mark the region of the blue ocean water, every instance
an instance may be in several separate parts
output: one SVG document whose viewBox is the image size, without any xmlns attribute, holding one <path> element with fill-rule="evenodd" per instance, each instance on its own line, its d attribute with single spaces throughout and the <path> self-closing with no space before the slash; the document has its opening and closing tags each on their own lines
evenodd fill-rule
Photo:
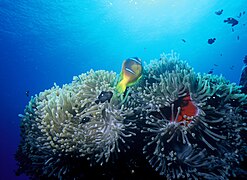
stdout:
<svg viewBox="0 0 247 180">
<path fill-rule="evenodd" d="M 59 86 L 72 81 L 72 77 L 93 69 L 102 69 L 120 72 L 122 61 L 128 57 L 137 56 L 148 63 L 150 59 L 158 58 L 161 53 L 174 51 L 180 54 L 181 59 L 186 60 L 197 72 L 206 73 L 212 69 L 214 74 L 223 75 L 232 82 L 238 83 L 243 63 L 243 59 L 247 52 L 247 0 L 230 1 L 224 0 L 181 0 L 177 1 L 171 0 L 127 0 L 123 1 L 117 0 L 72 0 L 68 1 L 56 0 L 51 1 L 45 0 L 41 1 L 21 0 L 10 1 L 6 0 L 0 0 L 0 74 L 1 86 L 0 90 L 1 96 L 0 113 L 1 111 L 0 130 L 0 179 L 28 179 L 24 176 L 16 177 L 14 171 L 17 167 L 14 157 L 20 138 L 20 121 L 18 114 L 23 113 L 25 106 L 33 95 L 52 87 L 55 81 Z M 239 23 L 234 27 L 223 22 L 230 17 L 235 18 Z M 208 38 L 217 38 L 213 44 L 208 44 Z M 223 9 L 222 15 L 216 15 L 215 12 Z M 29 91 L 30 95 L 26 97 L 26 91 Z"/>
</svg>

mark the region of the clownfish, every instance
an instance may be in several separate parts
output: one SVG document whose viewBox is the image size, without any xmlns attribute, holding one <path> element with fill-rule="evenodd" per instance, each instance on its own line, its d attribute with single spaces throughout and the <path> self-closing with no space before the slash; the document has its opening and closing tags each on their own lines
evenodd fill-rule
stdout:
<svg viewBox="0 0 247 180">
<path fill-rule="evenodd" d="M 129 58 L 123 62 L 122 66 L 122 70 L 120 76 L 120 82 L 117 84 L 116 89 L 119 93 L 121 93 L 125 92 L 126 88 L 135 84 L 141 78 L 143 69 L 141 61 L 141 59 L 136 57 L 132 57 L 134 58 Z"/>
<path fill-rule="evenodd" d="M 181 111 L 178 117 L 177 121 L 179 122 L 184 120 L 188 123 L 187 124 L 191 122 L 192 120 L 191 116 L 192 117 L 194 117 L 198 115 L 198 110 L 199 112 L 198 108 L 192 100 L 189 94 L 186 95 L 186 96 L 182 98 L 182 102 L 180 106 L 181 107 Z"/>
</svg>

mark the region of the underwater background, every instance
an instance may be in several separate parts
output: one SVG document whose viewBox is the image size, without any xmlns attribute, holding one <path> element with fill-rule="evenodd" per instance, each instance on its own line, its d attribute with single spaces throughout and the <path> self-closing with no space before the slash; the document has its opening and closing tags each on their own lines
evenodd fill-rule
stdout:
<svg viewBox="0 0 247 180">
<path fill-rule="evenodd" d="M 120 72 L 123 60 L 129 57 L 137 56 L 146 62 L 159 57 L 162 52 L 169 53 L 173 51 L 180 54 L 180 58 L 188 62 L 196 72 L 205 73 L 221 74 L 229 80 L 238 84 L 243 64 L 243 59 L 247 52 L 247 15 L 246 0 L 231 1 L 223 0 L 181 0 L 177 1 L 171 0 L 111 0 L 78 0 L 64 1 L 60 0 L 48 1 L 14 0 L 16 1 L 0 0 L 0 74 L 1 86 L 0 91 L 1 95 L 0 114 L 1 112 L 0 129 L 0 179 L 29 179 L 24 175 L 17 177 L 14 172 L 17 168 L 14 156 L 20 140 L 20 119 L 17 114 L 23 113 L 25 107 L 32 96 L 52 87 L 54 83 L 61 86 L 72 81 L 72 77 L 86 72 L 91 69 L 98 70 L 102 69 L 110 71 Z M 234 26 L 223 21 L 230 17 L 236 19 L 239 23 Z M 207 43 L 209 38 L 216 38 L 215 42 L 211 44 Z M 223 10 L 222 14 L 218 15 L 214 12 Z"/>
</svg>

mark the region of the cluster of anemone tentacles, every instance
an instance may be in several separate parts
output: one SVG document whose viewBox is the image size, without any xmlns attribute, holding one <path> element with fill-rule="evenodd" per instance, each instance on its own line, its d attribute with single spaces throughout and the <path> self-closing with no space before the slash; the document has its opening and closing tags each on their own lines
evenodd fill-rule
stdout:
<svg viewBox="0 0 247 180">
<path fill-rule="evenodd" d="M 177 179 L 181 178 L 192 179 L 225 179 L 236 176 L 239 173 L 244 173 L 238 168 L 240 163 L 246 154 L 246 122 L 246 95 L 242 94 L 238 86 L 227 81 L 221 76 L 205 74 L 196 74 L 188 64 L 180 60 L 176 54 L 163 54 L 159 60 L 153 61 L 145 67 L 145 73 L 140 86 L 134 88 L 134 94 L 139 94 L 134 99 L 136 106 L 142 109 L 141 116 L 138 125 L 145 137 L 143 151 L 151 166 L 161 175 L 169 179 Z"/>
<path fill-rule="evenodd" d="M 246 157 L 246 134 L 247 96 L 241 92 L 240 87 L 227 81 L 221 76 L 205 74 L 196 74 L 188 64 L 180 59 L 174 52 L 170 54 L 162 54 L 159 60 L 154 60 L 149 64 L 144 66 L 144 72 L 141 80 L 135 85 L 129 88 L 126 93 L 120 94 L 115 90 L 117 79 L 116 73 L 104 71 L 92 71 L 73 78 L 72 84 L 67 84 L 60 88 L 56 85 L 52 88 L 41 93 L 32 98 L 26 107 L 25 112 L 21 117 L 21 141 L 16 156 L 19 167 L 17 173 L 25 173 L 33 178 L 68 179 L 92 178 L 93 177 L 111 179 L 134 179 L 152 177 L 168 179 L 226 179 L 246 173 L 239 168 L 241 163 Z M 105 101 L 98 101 L 102 92 L 113 92 L 112 97 Z M 93 176 L 98 172 L 99 176 Z"/>
<path fill-rule="evenodd" d="M 112 99 L 110 102 L 97 102 L 96 100 L 102 91 L 113 91 L 115 84 L 116 74 L 112 72 L 102 71 L 91 71 L 74 78 L 72 83 L 59 88 L 56 84 L 50 89 L 43 92 L 31 99 L 25 110 L 25 115 L 18 115 L 22 118 L 21 125 L 21 142 L 15 157 L 19 163 L 19 173 L 24 172 L 32 177 L 47 178 L 54 178 L 63 179 L 80 176 L 80 174 L 72 171 L 82 165 L 87 159 L 91 166 L 97 164 L 101 165 L 108 162 L 111 156 L 120 151 L 120 144 L 125 142 L 125 139 L 130 137 L 135 134 L 128 130 L 128 129 L 135 125 L 126 121 L 125 117 L 129 116 L 133 113 L 131 109 L 123 106 L 116 95 Z"/>
</svg>

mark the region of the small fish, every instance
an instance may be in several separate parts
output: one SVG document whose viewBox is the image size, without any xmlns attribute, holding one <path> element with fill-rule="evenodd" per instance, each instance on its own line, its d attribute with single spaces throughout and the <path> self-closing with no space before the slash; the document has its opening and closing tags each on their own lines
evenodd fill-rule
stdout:
<svg viewBox="0 0 247 180">
<path fill-rule="evenodd" d="M 28 89 L 25 93 L 28 98 L 29 96 L 29 91 Z"/>
<path fill-rule="evenodd" d="M 208 44 L 213 44 L 215 42 L 216 38 L 212 38 L 208 39 Z"/>
<path fill-rule="evenodd" d="M 98 97 L 98 99 L 94 102 L 97 104 L 99 104 L 99 102 L 104 103 L 106 101 L 110 102 L 111 99 L 113 95 L 114 94 L 110 91 L 102 91 Z"/>
<path fill-rule="evenodd" d="M 186 40 L 184 39 L 181 39 L 185 44 Z"/>
<path fill-rule="evenodd" d="M 238 21 L 235 19 L 231 17 L 229 19 L 228 17 L 225 21 L 224 19 L 224 22 L 232 25 L 232 27 L 238 24 Z"/>
<path fill-rule="evenodd" d="M 208 74 L 212 74 L 214 69 L 210 69 L 208 72 Z"/>
<path fill-rule="evenodd" d="M 243 16 L 245 13 L 245 11 L 243 11 Z"/>
<path fill-rule="evenodd" d="M 91 117 L 87 117 L 87 116 L 83 118 L 79 121 L 81 124 L 84 124 L 90 121 L 91 119 Z"/>
<path fill-rule="evenodd" d="M 222 54 L 221 52 L 220 56 L 224 55 Z"/>
<path fill-rule="evenodd" d="M 236 17 L 240 18 L 242 14 L 241 12 L 240 12 L 239 16 Z"/>
<path fill-rule="evenodd" d="M 237 37 L 237 40 L 239 40 L 239 34 Z"/>
<path fill-rule="evenodd" d="M 223 9 L 220 10 L 215 12 L 216 15 L 221 15 L 223 11 Z"/>
<path fill-rule="evenodd" d="M 119 93 L 121 93 L 125 92 L 126 88 L 135 84 L 142 76 L 143 67 L 142 66 L 141 59 L 137 57 L 132 57 L 134 58 L 129 58 L 123 62 L 122 66 L 122 70 L 120 75 L 120 79 L 121 79 L 119 83 L 118 83 L 116 88 Z"/>
<path fill-rule="evenodd" d="M 184 124 L 181 124 L 187 126 L 190 122 L 191 124 L 192 118 L 190 117 L 194 117 L 197 116 L 199 112 L 199 108 L 196 105 L 192 100 L 192 99 L 188 93 L 187 94 L 187 95 L 181 98 L 180 101 L 181 102 L 180 105 L 180 112 L 176 118 L 176 122 L 184 122 Z M 171 122 L 173 119 L 173 117 L 171 117 Z"/>
<path fill-rule="evenodd" d="M 234 32 L 234 28 L 232 28 L 232 32 Z"/>
<path fill-rule="evenodd" d="M 214 64 L 214 66 L 218 66 L 218 64 Z"/>
<path fill-rule="evenodd" d="M 230 68 L 230 70 L 234 70 L 234 66 L 233 64 Z"/>
</svg>

